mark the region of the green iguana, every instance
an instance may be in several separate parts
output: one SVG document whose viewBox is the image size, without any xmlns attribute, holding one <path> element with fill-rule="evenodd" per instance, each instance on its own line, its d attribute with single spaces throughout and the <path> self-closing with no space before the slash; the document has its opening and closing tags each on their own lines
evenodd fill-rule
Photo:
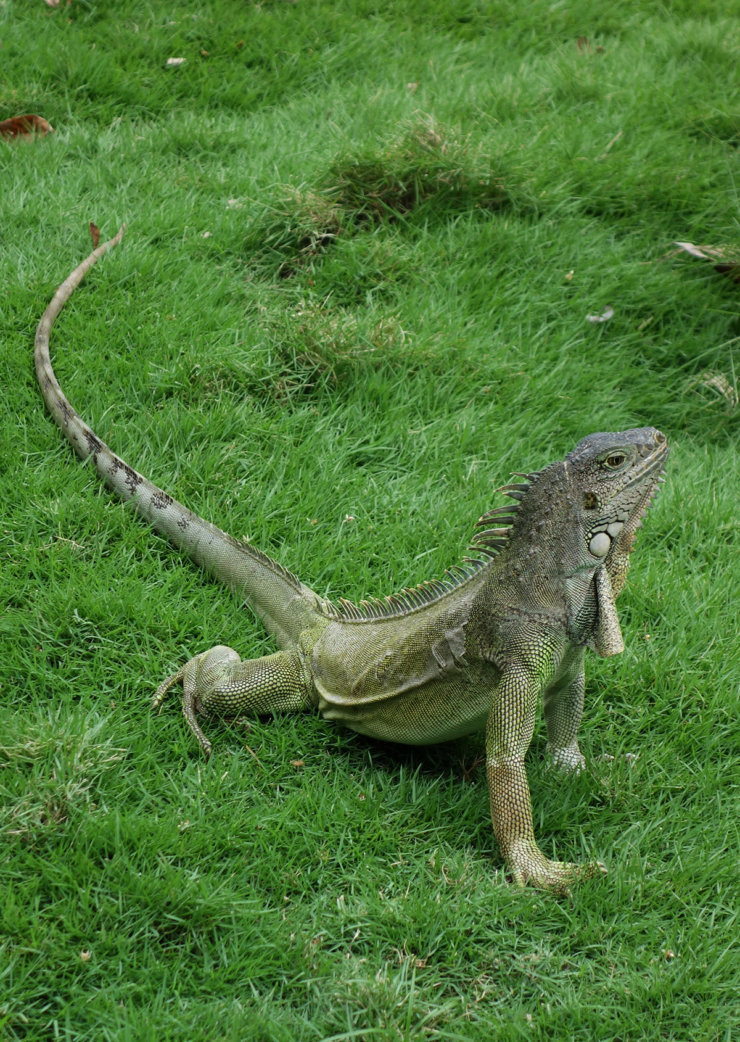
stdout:
<svg viewBox="0 0 740 1042">
<path fill-rule="evenodd" d="M 624 584 L 634 537 L 661 479 L 668 448 L 664 435 L 653 427 L 588 435 L 565 458 L 500 489 L 515 502 L 492 510 L 479 518 L 470 556 L 444 576 L 381 600 L 332 602 L 319 596 L 260 550 L 236 540 L 185 508 L 125 463 L 98 438 L 67 401 L 51 368 L 49 334 L 57 315 L 94 262 L 122 238 L 123 226 L 113 239 L 97 248 L 60 286 L 40 322 L 36 337 L 36 368 L 43 396 L 54 418 L 80 457 L 91 460 L 106 484 L 124 500 L 130 500 L 155 529 L 248 601 L 282 650 L 244 662 L 233 649 L 220 645 L 195 656 L 160 686 L 153 699 L 157 708 L 171 689 L 182 684 L 184 717 L 206 754 L 212 750 L 197 717 L 213 713 L 226 716 L 312 710 L 370 737 L 414 745 L 442 742 L 485 729 L 486 761 L 493 828 L 512 879 L 564 892 L 573 878 L 605 870 L 599 863 L 582 867 L 548 860 L 536 845 L 524 757 L 533 734 L 538 696 L 543 695 L 549 752 L 557 767 L 576 771 L 585 764 L 576 739 L 584 701 L 584 655 L 586 646 L 607 657 L 624 650 L 614 601 Z"/>
</svg>

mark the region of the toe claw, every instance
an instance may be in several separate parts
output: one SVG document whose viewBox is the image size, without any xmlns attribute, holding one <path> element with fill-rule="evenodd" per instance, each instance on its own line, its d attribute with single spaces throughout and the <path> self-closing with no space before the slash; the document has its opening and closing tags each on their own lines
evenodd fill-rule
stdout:
<svg viewBox="0 0 740 1042">
<path fill-rule="evenodd" d="M 573 863 L 549 861 L 535 845 L 533 850 L 528 844 L 524 849 L 520 849 L 515 855 L 512 851 L 507 859 L 507 867 L 514 885 L 523 886 L 528 883 L 538 888 L 547 890 L 563 896 L 569 896 L 571 885 L 579 880 L 593 878 L 607 873 L 606 865 L 599 861 L 581 865 Z"/>
</svg>

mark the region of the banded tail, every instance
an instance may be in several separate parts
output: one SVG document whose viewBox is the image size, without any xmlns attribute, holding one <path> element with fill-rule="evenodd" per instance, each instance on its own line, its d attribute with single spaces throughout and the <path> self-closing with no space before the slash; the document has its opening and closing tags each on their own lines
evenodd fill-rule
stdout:
<svg viewBox="0 0 740 1042">
<path fill-rule="evenodd" d="M 149 521 L 154 529 L 210 573 L 230 586 L 247 601 L 282 647 L 293 645 L 301 632 L 326 616 L 322 610 L 324 602 L 294 575 L 260 550 L 238 541 L 185 507 L 127 464 L 98 437 L 70 404 L 60 386 L 51 365 L 49 342 L 54 322 L 74 291 L 97 260 L 121 241 L 126 227 L 124 223 L 113 238 L 97 247 L 61 284 L 39 322 L 35 340 L 35 367 L 42 395 L 51 414 L 79 457 L 84 460 L 91 459 L 100 477 L 120 499 L 132 503 L 137 512 Z"/>
</svg>

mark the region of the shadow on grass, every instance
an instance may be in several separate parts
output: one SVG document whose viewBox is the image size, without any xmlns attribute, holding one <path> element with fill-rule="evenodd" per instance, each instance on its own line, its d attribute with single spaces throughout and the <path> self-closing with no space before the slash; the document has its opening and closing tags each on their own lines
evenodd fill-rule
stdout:
<svg viewBox="0 0 740 1042">
<path fill-rule="evenodd" d="M 380 225 L 409 221 L 433 224 L 470 211 L 499 211 L 512 205 L 502 180 L 492 171 L 490 158 L 426 115 L 404 127 L 400 135 L 387 145 L 334 159 L 314 189 L 285 188 L 283 200 L 277 204 L 270 217 L 254 226 L 245 245 L 259 274 L 289 278 L 327 250 L 337 240 Z"/>
</svg>

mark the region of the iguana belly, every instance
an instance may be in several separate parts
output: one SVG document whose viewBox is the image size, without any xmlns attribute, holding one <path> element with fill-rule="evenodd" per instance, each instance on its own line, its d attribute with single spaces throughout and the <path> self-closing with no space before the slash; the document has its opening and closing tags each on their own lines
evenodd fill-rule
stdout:
<svg viewBox="0 0 740 1042">
<path fill-rule="evenodd" d="M 311 654 L 311 669 L 322 716 L 368 736 L 408 744 L 427 744 L 450 740 L 484 728 L 498 674 L 496 668 L 479 660 L 469 663 L 465 657 L 465 609 L 456 614 L 423 612 L 418 619 L 412 617 L 359 624 L 333 623 L 322 633 Z"/>
</svg>

